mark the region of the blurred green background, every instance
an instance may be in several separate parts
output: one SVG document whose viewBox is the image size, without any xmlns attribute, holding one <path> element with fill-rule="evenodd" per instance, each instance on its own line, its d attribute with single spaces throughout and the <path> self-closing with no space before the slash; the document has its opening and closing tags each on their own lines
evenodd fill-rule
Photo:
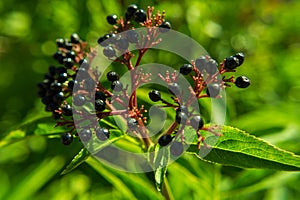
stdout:
<svg viewBox="0 0 300 200">
<path fill-rule="evenodd" d="M 184 1 L 175 0 L 157 1 L 139 1 L 115 0 L 109 1 L 89 0 L 85 1 L 33 0 L 29 1 L 12 0 L 0 2 L 0 121 L 1 139 L 5 133 L 21 122 L 28 114 L 34 115 L 44 110 L 37 96 L 36 84 L 43 79 L 49 65 L 55 63 L 51 56 L 56 51 L 55 38 L 68 36 L 75 31 L 92 46 L 96 45 L 97 39 L 111 29 L 105 19 L 108 14 L 124 14 L 127 4 L 136 3 L 143 8 L 153 4 L 157 10 L 166 10 L 167 18 L 172 24 L 173 29 L 189 35 L 203 45 L 212 57 L 220 61 L 226 57 L 241 51 L 246 55 L 244 64 L 237 72 L 241 75 L 247 75 L 252 81 L 251 87 L 244 90 L 234 87 L 227 90 L 227 124 L 232 125 L 264 139 L 284 149 L 300 154 L 300 72 L 299 68 L 300 58 L 300 1 L 286 0 L 202 1 L 198 0 Z M 127 174 L 113 170 L 95 162 L 91 159 L 73 172 L 64 176 L 59 175 L 63 168 L 80 149 L 79 143 L 64 147 L 57 138 L 50 139 L 40 136 L 32 136 L 0 148 L 0 199 L 141 199 L 157 199 L 162 197 L 155 191 L 153 183 L 142 174 Z M 175 199 L 300 199 L 300 174 L 292 172 L 278 172 L 262 170 L 244 170 L 232 167 L 224 167 L 205 163 L 189 155 L 186 155 L 170 166 L 167 176 Z"/>
</svg>

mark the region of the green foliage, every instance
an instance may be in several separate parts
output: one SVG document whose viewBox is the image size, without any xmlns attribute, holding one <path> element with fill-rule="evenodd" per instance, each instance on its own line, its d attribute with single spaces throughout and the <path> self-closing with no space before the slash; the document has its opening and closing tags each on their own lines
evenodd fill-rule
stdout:
<svg viewBox="0 0 300 200">
<path fill-rule="evenodd" d="M 120 14 L 129 3 L 138 3 L 142 8 L 152 4 L 158 9 L 165 10 L 173 28 L 190 36 L 204 46 L 211 56 L 219 60 L 238 51 L 243 51 L 246 55 L 245 62 L 239 73 L 248 75 L 253 84 L 245 91 L 234 87 L 227 91 L 228 116 L 226 124 L 244 130 L 250 134 L 228 127 L 223 130 L 224 135 L 205 159 L 222 165 L 208 163 L 191 154 L 187 153 L 170 165 L 166 174 L 162 171 L 157 172 L 157 182 L 161 185 L 161 178 L 165 176 L 168 180 L 162 190 L 166 190 L 177 199 L 297 199 L 300 195 L 299 183 L 300 177 L 299 172 L 288 172 L 269 170 L 270 168 L 278 170 L 299 170 L 299 160 L 297 156 L 274 147 L 270 143 L 286 150 L 300 154 L 300 138 L 299 95 L 300 75 L 297 69 L 299 61 L 300 24 L 299 1 L 212 1 L 139 1 L 135 2 L 125 1 L 98 1 L 94 0 L 82 1 L 13 1 L 0 2 L 0 59 L 1 63 L 0 84 L 0 100 L 1 108 L 0 125 L 1 129 L 0 142 L 0 199 L 164 199 L 156 190 L 154 173 L 140 174 L 130 174 L 112 169 L 98 162 L 85 151 L 77 138 L 69 147 L 61 146 L 59 135 L 65 130 L 55 127 L 48 114 L 43 113 L 42 106 L 36 96 L 35 84 L 41 80 L 49 65 L 54 63 L 50 57 L 55 50 L 55 39 L 59 37 L 68 37 L 72 32 L 77 32 L 92 45 L 96 45 L 97 38 L 107 32 L 111 26 L 105 23 L 105 16 L 112 13 Z M 184 63 L 181 59 L 164 54 L 150 52 L 144 63 L 151 61 L 164 63 L 177 69 Z M 136 143 L 126 142 L 127 148 L 136 148 Z M 239 167 L 252 167 L 265 169 L 243 169 Z M 70 169 L 73 172 L 60 176 L 60 172 L 67 173 Z M 189 149 L 197 153 L 194 145 Z M 112 122 L 104 122 L 114 128 Z M 123 134 L 116 131 L 115 135 Z"/>
</svg>

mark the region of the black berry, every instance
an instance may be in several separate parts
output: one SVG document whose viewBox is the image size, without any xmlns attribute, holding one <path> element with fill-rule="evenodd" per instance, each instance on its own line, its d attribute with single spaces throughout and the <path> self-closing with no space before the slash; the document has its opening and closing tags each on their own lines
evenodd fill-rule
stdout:
<svg viewBox="0 0 300 200">
<path fill-rule="evenodd" d="M 106 75 L 108 80 L 112 82 L 118 80 L 119 80 L 119 74 L 118 73 L 114 71 L 111 71 L 106 74 L 108 75 Z"/>
<path fill-rule="evenodd" d="M 116 41 L 116 44 L 118 48 L 122 50 L 126 50 L 129 46 L 129 41 L 127 39 L 121 38 L 120 39 Z"/>
<path fill-rule="evenodd" d="M 170 31 L 168 30 L 171 29 L 171 23 L 167 21 L 164 21 L 159 27 L 159 31 L 163 33 Z"/>
<path fill-rule="evenodd" d="M 61 107 L 62 111 L 62 114 L 66 116 L 72 116 L 72 108 L 69 104 L 65 104 Z"/>
<path fill-rule="evenodd" d="M 184 75 L 188 75 L 193 69 L 193 66 L 190 64 L 185 64 L 181 67 L 180 68 L 180 73 Z"/>
<path fill-rule="evenodd" d="M 241 77 L 237 77 L 235 81 L 235 85 L 240 88 L 248 88 L 246 87 L 250 86 L 250 79 L 249 81 L 248 77 L 244 76 L 239 76 Z"/>
<path fill-rule="evenodd" d="M 91 130 L 87 129 L 83 129 L 79 134 L 81 141 L 86 142 L 90 140 L 92 136 L 92 134 Z"/>
<path fill-rule="evenodd" d="M 68 78 L 68 74 L 66 73 L 62 73 L 58 75 L 57 80 L 59 83 L 64 83 Z"/>
<path fill-rule="evenodd" d="M 130 30 L 126 32 L 126 36 L 127 40 L 131 43 L 137 43 L 138 41 L 138 33 L 134 30 Z"/>
<path fill-rule="evenodd" d="M 239 66 L 239 61 L 237 57 L 231 56 L 227 58 L 226 58 L 225 62 L 224 67 L 226 70 L 232 70 Z"/>
<path fill-rule="evenodd" d="M 214 59 L 210 59 L 207 61 L 206 68 L 206 72 L 210 74 L 215 74 L 217 72 L 218 68 L 217 69 L 218 64 Z"/>
<path fill-rule="evenodd" d="M 115 25 L 117 23 L 117 19 L 118 19 L 117 15 L 113 14 L 114 15 L 108 15 L 106 18 L 107 22 L 111 25 Z"/>
<path fill-rule="evenodd" d="M 181 142 L 175 141 L 171 144 L 170 149 L 170 151 L 172 155 L 177 157 L 178 156 L 179 156 L 183 153 L 184 149 L 183 144 Z"/>
<path fill-rule="evenodd" d="M 199 71 L 203 73 L 203 70 L 206 69 L 207 63 L 206 57 L 204 56 L 202 56 L 198 58 L 195 60 L 195 66 Z"/>
<path fill-rule="evenodd" d="M 136 119 L 132 118 L 128 118 L 127 120 L 127 124 L 128 128 L 134 130 L 136 128 L 137 128 L 138 123 Z"/>
<path fill-rule="evenodd" d="M 77 33 L 73 33 L 70 37 L 71 43 L 76 44 L 80 43 L 80 38 L 78 34 Z"/>
<path fill-rule="evenodd" d="M 113 81 L 111 85 L 111 89 L 115 91 L 115 92 L 119 92 L 123 89 L 123 85 L 120 81 L 116 80 L 117 81 Z"/>
<path fill-rule="evenodd" d="M 158 141 L 158 144 L 161 146 L 167 146 L 172 140 L 173 139 L 171 135 L 164 135 L 160 137 Z"/>
<path fill-rule="evenodd" d="M 149 92 L 148 95 L 150 99 L 154 102 L 160 101 L 161 100 L 161 96 L 160 92 L 156 90 L 153 90 Z"/>
<path fill-rule="evenodd" d="M 73 100 L 73 104 L 77 106 L 82 106 L 86 103 L 86 99 L 83 95 L 79 94 L 75 96 L 74 96 Z"/>
<path fill-rule="evenodd" d="M 206 92 L 209 97 L 216 97 L 219 93 L 220 92 L 220 88 L 219 84 L 215 83 L 208 85 L 207 88 Z"/>
<path fill-rule="evenodd" d="M 146 13 L 143 9 L 139 9 L 134 13 L 134 17 L 135 21 L 139 23 L 140 22 L 145 22 L 147 17 Z"/>
<path fill-rule="evenodd" d="M 132 4 L 128 6 L 126 14 L 126 19 L 129 20 L 133 17 L 138 8 L 138 6 L 134 4 Z"/>
<path fill-rule="evenodd" d="M 190 124 L 194 129 L 198 130 L 200 129 L 204 126 L 204 122 L 202 118 L 200 117 L 202 116 L 195 116 L 190 120 Z"/>
<path fill-rule="evenodd" d="M 66 54 L 67 59 L 68 58 L 72 58 L 70 59 L 75 60 L 76 54 L 74 51 L 68 51 Z"/>
<path fill-rule="evenodd" d="M 72 143 L 73 139 L 73 135 L 71 133 L 67 132 L 65 134 L 64 132 L 61 136 L 61 142 L 65 145 L 70 145 Z"/>
<path fill-rule="evenodd" d="M 186 113 L 184 114 L 188 114 L 188 110 L 186 106 L 182 105 L 181 106 L 177 108 L 176 113 L 181 112 Z"/>
<path fill-rule="evenodd" d="M 242 53 L 238 53 L 233 57 L 236 57 L 239 61 L 239 66 L 243 64 L 244 60 L 244 54 Z"/>
<path fill-rule="evenodd" d="M 73 62 L 72 58 L 64 58 L 63 61 L 64 66 L 69 69 L 73 67 L 74 66 L 74 62 Z"/>
<path fill-rule="evenodd" d="M 96 100 L 95 101 L 95 110 L 97 111 L 101 111 L 105 110 L 105 105 L 106 105 L 105 101 L 101 100 L 102 99 L 98 99 Z"/>
<path fill-rule="evenodd" d="M 65 41 L 63 38 L 58 38 L 57 40 L 56 38 L 56 43 L 57 47 L 62 48 L 64 47 Z"/>
<path fill-rule="evenodd" d="M 64 93 L 62 92 L 60 92 L 56 94 L 53 96 L 53 102 L 57 104 L 61 104 L 64 99 Z"/>
<path fill-rule="evenodd" d="M 101 99 L 101 100 L 105 101 L 106 99 L 107 98 L 105 93 L 100 91 L 97 91 L 95 94 L 95 100 Z"/>
<path fill-rule="evenodd" d="M 103 141 L 107 140 L 110 136 L 110 133 L 108 129 L 104 128 L 99 128 L 99 127 L 95 130 L 97 138 L 102 141 Z"/>
<path fill-rule="evenodd" d="M 105 48 L 104 46 L 103 53 L 104 55 L 109 58 L 116 56 L 116 54 L 115 49 L 111 46 L 106 46 Z"/>
<path fill-rule="evenodd" d="M 53 53 L 53 57 L 58 63 L 63 64 L 63 60 L 65 57 L 62 52 L 59 51 L 57 52 L 54 54 Z"/>
<path fill-rule="evenodd" d="M 188 119 L 188 117 L 186 113 L 182 112 L 177 112 L 176 114 L 176 118 L 175 119 L 178 124 L 186 124 L 186 123 Z"/>
</svg>

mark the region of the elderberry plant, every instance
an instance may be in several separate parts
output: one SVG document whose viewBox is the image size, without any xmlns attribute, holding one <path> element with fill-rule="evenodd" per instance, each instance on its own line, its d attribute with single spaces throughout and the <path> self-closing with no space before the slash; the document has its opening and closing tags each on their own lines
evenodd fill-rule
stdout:
<svg viewBox="0 0 300 200">
<path fill-rule="evenodd" d="M 214 149 L 207 139 L 216 138 L 222 141 L 231 137 L 230 132 L 238 132 L 232 129 L 225 129 L 213 123 L 207 123 L 208 121 L 194 105 L 200 103 L 205 99 L 221 99 L 225 88 L 233 86 L 240 88 L 247 88 L 250 84 L 250 80 L 244 75 L 236 77 L 235 74 L 244 61 L 244 54 L 239 52 L 218 62 L 207 54 L 201 54 L 183 63 L 179 63 L 172 72 L 163 67 L 158 71 L 152 72 L 151 66 L 142 66 L 143 59 L 149 49 L 154 49 L 165 41 L 165 36 L 171 32 L 171 23 L 167 21 L 165 12 L 155 12 L 153 7 L 149 7 L 145 10 L 133 4 L 128 6 L 124 16 L 118 16 L 114 14 L 107 16 L 106 20 L 112 27 L 111 31 L 99 37 L 97 42 L 99 46 L 95 48 L 91 47 L 74 32 L 69 39 L 60 38 L 56 40 L 57 50 L 53 57 L 57 62 L 58 66 L 50 66 L 42 82 L 38 84 L 38 94 L 47 111 L 51 112 L 57 126 L 64 127 L 67 131 L 61 135 L 62 144 L 69 145 L 78 137 L 86 147 L 93 154 L 103 150 L 105 145 L 113 143 L 122 138 L 133 138 L 140 146 L 143 152 L 148 153 L 147 161 L 150 168 L 144 171 L 154 170 L 156 182 L 159 190 L 161 189 L 167 165 L 170 159 L 176 160 L 186 150 L 193 152 L 203 149 Z M 172 109 L 171 123 L 154 134 L 151 129 L 150 102 L 154 104 L 154 112 L 158 113 L 164 109 Z M 106 71 L 97 60 L 99 58 L 113 64 L 118 63 L 122 65 L 122 69 Z M 140 98 L 137 91 L 139 87 L 148 83 L 152 86 L 143 90 L 144 96 Z M 150 80 L 158 78 L 166 90 L 156 87 Z M 229 164 L 226 160 L 212 158 L 208 156 L 209 161 Z M 183 78 L 187 79 L 190 85 L 185 86 L 179 81 Z M 128 77 L 124 79 L 123 68 L 127 71 Z M 240 163 L 240 166 L 245 167 L 245 163 Z M 239 141 L 236 137 L 233 141 Z"/>
</svg>

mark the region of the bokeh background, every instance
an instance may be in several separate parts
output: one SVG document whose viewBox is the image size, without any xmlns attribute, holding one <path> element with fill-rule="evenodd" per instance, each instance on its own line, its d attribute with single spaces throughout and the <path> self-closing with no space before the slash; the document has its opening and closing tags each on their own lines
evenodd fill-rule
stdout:
<svg viewBox="0 0 300 200">
<path fill-rule="evenodd" d="M 251 87 L 244 90 L 234 87 L 227 90 L 227 125 L 232 125 L 264 139 L 284 149 L 300 154 L 300 72 L 299 68 L 300 58 L 300 0 L 268 0 L 218 1 L 198 0 L 182 1 L 178 0 L 152 1 L 113 0 L 109 1 L 91 0 L 84 1 L 34 0 L 27 1 L 11 0 L 0 2 L 0 139 L 5 137 L 8 132 L 22 122 L 26 116 L 43 112 L 43 108 L 37 96 L 36 84 L 43 79 L 49 65 L 55 63 L 52 59 L 52 54 L 56 51 L 55 38 L 68 36 L 75 31 L 92 46 L 97 45 L 97 38 L 112 29 L 105 19 L 108 14 L 123 15 L 128 4 L 136 3 L 143 8 L 152 5 L 159 10 L 166 10 L 168 19 L 172 24 L 173 29 L 188 35 L 202 44 L 212 57 L 219 61 L 242 50 L 246 56 L 243 66 L 238 70 L 238 74 L 248 76 L 252 82 Z M 156 191 L 151 179 L 151 174 L 127 174 L 113 170 L 91 160 L 83 164 L 73 172 L 64 176 L 59 175 L 63 168 L 81 148 L 78 143 L 67 147 L 63 146 L 57 138 L 50 139 L 42 136 L 31 136 L 7 145 L 0 145 L 0 199 L 146 199 L 157 199 L 162 198 Z M 185 155 L 169 167 L 168 180 L 175 199 L 300 199 L 300 174 L 295 172 L 278 172 L 262 170 L 247 170 L 204 163 L 192 156 Z M 180 68 L 173 59 L 174 68 Z"/>
</svg>

